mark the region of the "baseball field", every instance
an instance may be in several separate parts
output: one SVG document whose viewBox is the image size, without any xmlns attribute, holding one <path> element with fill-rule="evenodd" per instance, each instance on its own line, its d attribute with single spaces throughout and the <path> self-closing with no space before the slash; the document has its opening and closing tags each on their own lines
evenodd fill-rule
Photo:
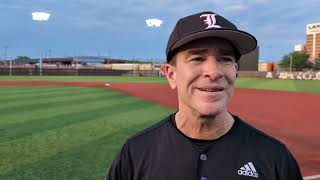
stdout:
<svg viewBox="0 0 320 180">
<path fill-rule="evenodd" d="M 52 76 L 48 77 L 26 76 L 0 76 L 0 180 L 55 180 L 72 179 L 77 180 L 102 179 L 120 146 L 126 138 L 158 121 L 171 113 L 176 111 L 177 105 L 175 92 L 171 91 L 164 78 L 150 77 L 74 77 Z M 320 81 L 303 81 L 238 78 L 236 86 L 235 96 L 231 104 L 229 111 L 246 119 L 249 123 L 284 142 L 295 155 L 306 179 L 320 179 L 320 134 L 319 129 L 320 121 L 319 117 Z"/>
</svg>

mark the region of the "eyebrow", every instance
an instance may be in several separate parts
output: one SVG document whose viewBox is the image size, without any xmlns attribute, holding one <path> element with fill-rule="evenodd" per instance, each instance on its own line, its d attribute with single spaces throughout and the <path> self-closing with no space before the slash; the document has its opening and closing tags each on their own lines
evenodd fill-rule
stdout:
<svg viewBox="0 0 320 180">
<path fill-rule="evenodd" d="M 188 50 L 187 53 L 186 59 L 187 59 L 192 55 L 200 55 L 208 53 L 208 49 L 190 49 L 192 50 Z M 233 51 L 234 50 L 224 49 L 218 49 L 219 53 L 221 53 L 223 55 L 235 55 Z"/>
<path fill-rule="evenodd" d="M 196 54 L 200 55 L 208 53 L 208 50 L 206 49 L 196 49 L 192 50 L 188 50 L 187 53 L 186 59 L 188 59 L 191 55 L 195 55 Z"/>
</svg>

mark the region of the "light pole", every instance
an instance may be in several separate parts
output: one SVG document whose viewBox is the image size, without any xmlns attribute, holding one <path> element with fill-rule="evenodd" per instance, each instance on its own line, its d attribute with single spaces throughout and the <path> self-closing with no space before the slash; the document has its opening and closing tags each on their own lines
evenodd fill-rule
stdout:
<svg viewBox="0 0 320 180">
<path fill-rule="evenodd" d="M 42 60 L 43 62 L 42 58 L 43 54 L 41 50 L 39 62 L 39 75 L 42 76 Z"/>
<path fill-rule="evenodd" d="M 76 62 L 75 66 L 76 72 L 76 76 L 78 76 L 78 57 L 76 56 L 75 58 Z"/>
<path fill-rule="evenodd" d="M 41 22 L 44 21 L 48 21 L 50 16 L 50 13 L 42 12 L 33 12 L 31 13 L 32 17 L 32 20 Z M 42 61 L 43 55 L 47 54 L 41 50 L 39 63 L 40 67 L 39 72 L 40 76 L 42 76 Z"/>
<path fill-rule="evenodd" d="M 52 49 L 49 49 L 48 52 L 48 59 L 50 65 L 51 63 L 50 61 L 51 57 Z"/>
<path fill-rule="evenodd" d="M 5 65 L 7 65 L 7 52 L 8 46 L 6 46 L 8 45 L 4 46 L 4 51 L 5 49 L 4 54 Z"/>
<path fill-rule="evenodd" d="M 12 58 L 8 58 L 10 59 L 10 69 L 9 67 L 10 71 L 10 76 L 12 76 Z"/>
<path fill-rule="evenodd" d="M 292 55 L 290 55 L 290 74 L 292 71 Z"/>
</svg>

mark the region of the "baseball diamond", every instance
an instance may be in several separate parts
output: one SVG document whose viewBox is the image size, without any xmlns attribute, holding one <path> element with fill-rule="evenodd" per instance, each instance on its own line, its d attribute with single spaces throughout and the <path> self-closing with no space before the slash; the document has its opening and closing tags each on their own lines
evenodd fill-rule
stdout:
<svg viewBox="0 0 320 180">
<path fill-rule="evenodd" d="M 320 98 L 318 94 L 288 92 L 285 91 L 261 90 L 237 88 L 235 92 L 239 95 L 231 104 L 230 111 L 238 113 L 244 117 L 261 117 L 254 120 L 247 118 L 248 121 L 256 127 L 276 137 L 285 143 L 295 154 L 300 165 L 304 176 L 310 178 L 318 177 L 313 175 L 319 174 L 320 163 L 319 154 L 316 150 L 320 148 L 317 139 L 320 138 L 316 124 L 320 123 L 313 118 L 318 116 L 314 113 L 318 112 L 313 108 L 319 102 Z M 167 84 L 159 84 L 149 83 L 145 84 L 108 82 L 109 87 L 105 86 L 106 82 L 84 83 L 74 82 L 70 84 L 67 82 L 42 82 L 38 84 L 34 82 L 7 82 L 1 81 L 1 85 L 5 85 L 12 90 L 10 94 L 21 94 L 16 97 L 23 101 L 25 95 L 20 93 L 24 92 L 28 93 L 28 87 L 33 86 L 36 88 L 39 86 L 52 87 L 54 91 L 49 92 L 53 95 L 61 89 L 66 89 L 67 87 L 55 88 L 61 86 L 70 86 L 71 89 L 75 86 L 87 87 L 84 90 L 90 87 L 94 88 L 100 86 L 101 90 L 111 88 L 118 91 L 166 106 L 175 109 L 177 104 L 174 100 L 176 95 L 175 93 L 168 93 L 170 90 Z M 69 174 L 64 170 L 56 173 L 53 166 L 45 171 L 53 172 L 53 178 L 58 176 L 63 177 L 58 174 Z M 32 177 L 42 177 L 34 170 L 29 168 L 28 172 L 33 172 Z M 264 81 L 270 86 L 269 80 L 260 79 L 259 83 L 261 88 Z M 291 118 L 284 119 L 282 115 L 283 112 L 291 112 L 287 115 Z M 27 172 L 21 171 L 19 176 L 24 177 L 28 177 Z M 16 177 L 12 179 L 19 179 L 15 174 L 4 176 L 0 175 L 0 177 Z M 249 101 L 251 102 L 250 106 L 243 106 L 242 101 Z M 91 172 L 84 172 L 78 174 L 84 177 Z M 248 87 L 257 87 L 254 80 Z M 279 103 L 275 104 L 272 101 L 280 97 Z M 5 114 L 1 110 L 2 114 L 1 122 L 4 121 Z M 2 86 L 0 92 L 2 95 L 6 90 Z M 114 153 L 122 141 L 120 141 L 113 150 Z M 7 95 L 7 102 L 14 99 Z M 38 97 L 34 94 L 30 94 L 29 97 Z M 299 123 L 300 119 L 304 119 L 303 124 Z M 86 166 L 80 162 L 77 166 Z M 110 158 L 106 165 L 112 163 Z M 106 167 L 99 167 L 103 171 Z M 102 177 L 103 173 L 101 174 L 95 177 Z M 101 160 L 104 165 L 106 160 Z M 300 131 L 294 131 L 299 127 Z M 60 158 L 66 158 L 69 156 L 64 156 Z M 52 105 L 53 110 L 57 109 Z M 62 159 L 59 162 L 67 161 Z M 143 109 L 139 112 L 143 114 Z M 32 99 L 29 98 L 30 104 Z M 248 84 L 248 79 L 245 80 Z M 91 112 L 88 110 L 82 110 L 85 111 Z M 75 171 L 78 168 L 74 167 Z M 286 83 L 289 81 L 282 81 Z M 307 106 L 311 108 L 304 108 Z M 89 152 L 93 150 L 88 149 Z"/>
</svg>

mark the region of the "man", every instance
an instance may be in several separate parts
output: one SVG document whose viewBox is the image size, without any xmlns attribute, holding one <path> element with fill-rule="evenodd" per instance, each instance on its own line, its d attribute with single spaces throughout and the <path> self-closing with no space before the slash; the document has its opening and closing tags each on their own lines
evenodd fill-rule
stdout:
<svg viewBox="0 0 320 180">
<path fill-rule="evenodd" d="M 296 161 L 284 144 L 247 124 L 238 117 L 228 112 L 227 107 L 233 95 L 235 81 L 238 69 L 238 61 L 241 55 L 248 53 L 255 49 L 257 45 L 256 39 L 250 34 L 243 31 L 237 30 L 236 26 L 224 18 L 212 12 L 203 12 L 180 19 L 177 23 L 169 39 L 166 52 L 168 64 L 165 65 L 164 71 L 172 89 L 177 90 L 179 106 L 178 111 L 155 125 L 128 139 L 115 159 L 108 173 L 107 180 L 240 180 L 250 179 L 271 180 L 303 180 Z"/>
</svg>

